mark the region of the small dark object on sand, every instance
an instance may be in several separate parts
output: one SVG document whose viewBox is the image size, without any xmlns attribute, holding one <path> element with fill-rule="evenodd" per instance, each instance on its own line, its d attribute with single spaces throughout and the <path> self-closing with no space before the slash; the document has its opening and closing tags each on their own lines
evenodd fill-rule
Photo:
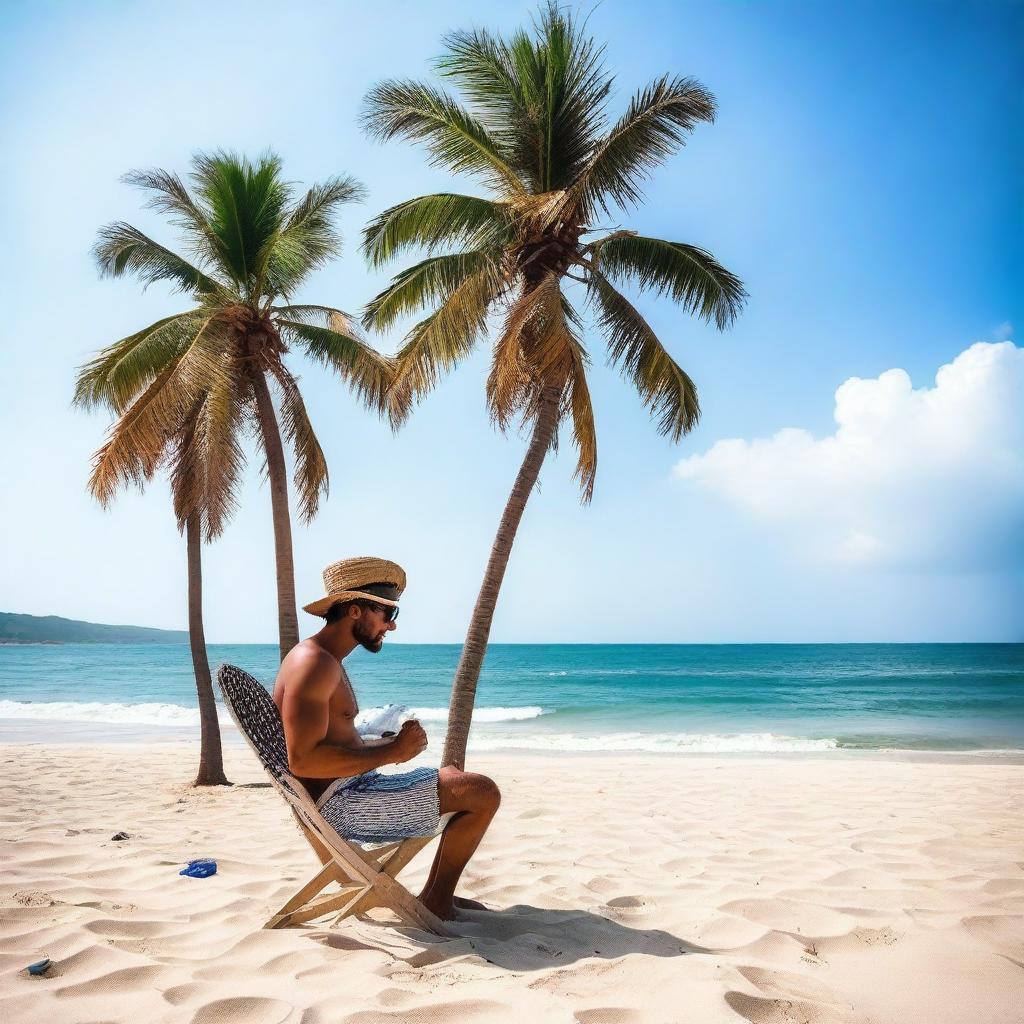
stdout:
<svg viewBox="0 0 1024 1024">
<path fill-rule="evenodd" d="M 42 975 L 52 966 L 52 962 L 49 958 L 45 958 L 32 964 L 27 967 L 28 972 L 32 975 Z"/>
<path fill-rule="evenodd" d="M 129 839 L 130 837 L 126 832 L 120 831 L 111 837 L 111 841 L 124 841 Z"/>
</svg>

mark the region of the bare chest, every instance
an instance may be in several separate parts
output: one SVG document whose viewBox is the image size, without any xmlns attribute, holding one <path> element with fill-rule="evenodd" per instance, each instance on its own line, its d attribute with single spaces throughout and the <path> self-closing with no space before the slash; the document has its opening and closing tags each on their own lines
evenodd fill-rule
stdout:
<svg viewBox="0 0 1024 1024">
<path fill-rule="evenodd" d="M 343 677 L 333 692 L 329 702 L 329 712 L 326 739 L 333 742 L 343 742 L 349 739 L 355 731 L 354 721 L 359 709 L 355 694 L 347 680 Z"/>
</svg>

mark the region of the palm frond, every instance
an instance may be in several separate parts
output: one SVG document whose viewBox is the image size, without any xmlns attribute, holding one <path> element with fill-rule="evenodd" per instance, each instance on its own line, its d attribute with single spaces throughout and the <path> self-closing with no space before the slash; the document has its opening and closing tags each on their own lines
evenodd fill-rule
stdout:
<svg viewBox="0 0 1024 1024">
<path fill-rule="evenodd" d="M 487 402 L 492 421 L 503 432 L 507 430 L 515 417 L 522 416 L 535 398 L 540 383 L 536 368 L 531 365 L 530 356 L 534 347 L 528 333 L 538 333 L 544 329 L 544 312 L 553 293 L 557 291 L 557 278 L 550 274 L 534 289 L 521 295 L 510 305 L 500 332 L 494 344 L 491 367 L 486 384 Z"/>
<path fill-rule="evenodd" d="M 386 409 L 388 391 L 392 384 L 394 371 L 391 361 L 360 339 L 354 322 L 339 310 L 329 310 L 327 327 L 279 316 L 276 321 L 283 333 L 296 341 L 310 357 L 336 372 L 369 408 L 379 411 Z"/>
<path fill-rule="evenodd" d="M 461 194 L 443 193 L 419 197 L 386 209 L 364 229 L 362 249 L 371 266 L 378 267 L 392 259 L 400 252 L 411 247 L 422 247 L 431 253 L 438 245 L 449 244 L 480 248 L 484 243 L 499 244 L 508 240 L 509 217 L 504 203 Z"/>
<path fill-rule="evenodd" d="M 152 478 L 164 457 L 168 431 L 179 425 L 186 412 L 187 403 L 168 383 L 174 371 L 169 368 L 162 373 L 110 429 L 106 440 L 93 456 L 93 465 L 87 486 L 90 493 L 104 508 L 109 505 L 118 489 L 132 484 L 140 488 Z"/>
<path fill-rule="evenodd" d="M 202 320 L 202 310 L 193 310 L 160 320 L 146 328 L 109 346 L 79 369 L 73 402 L 79 406 L 89 409 L 102 404 L 121 414 L 141 391 L 178 356 L 194 335 L 194 328 Z"/>
<path fill-rule="evenodd" d="M 307 413 L 296 378 L 279 362 L 274 367 L 274 376 L 280 391 L 281 399 L 282 433 L 285 441 L 291 446 L 295 459 L 295 484 L 298 492 L 300 520 L 310 523 L 317 513 L 321 499 L 327 497 L 329 489 L 329 480 L 326 460 Z"/>
<path fill-rule="evenodd" d="M 573 475 L 581 487 L 583 503 L 587 503 L 592 499 L 597 467 L 597 444 L 593 410 L 587 380 L 589 357 L 581 341 L 582 322 L 571 304 L 561 292 L 557 275 L 552 274 L 531 294 L 523 297 L 522 307 L 508 325 L 510 334 L 518 334 L 520 353 L 520 385 L 514 383 L 506 417 L 514 411 L 521 412 L 524 423 L 533 423 L 539 414 L 542 394 L 552 386 L 560 394 L 558 420 L 570 419 L 573 427 L 573 440 L 577 450 L 577 465 Z M 552 435 L 552 447 L 557 449 L 558 431 Z M 495 390 L 495 400 L 491 405 L 493 415 L 499 395 Z M 508 345 L 511 339 L 502 339 Z"/>
<path fill-rule="evenodd" d="M 576 178 L 592 152 L 604 122 L 604 105 L 613 81 L 603 68 L 603 49 L 585 36 L 570 13 L 551 0 L 541 16 L 534 48 L 535 57 L 528 65 L 535 69 L 537 98 L 542 113 L 538 126 L 541 145 L 538 155 L 538 192 L 567 188 Z"/>
<path fill-rule="evenodd" d="M 91 492 L 103 505 L 107 505 L 120 486 L 132 484 L 142 486 L 162 463 L 168 452 L 168 439 L 179 431 L 186 417 L 213 381 L 224 372 L 220 364 L 223 353 L 210 317 L 200 325 L 186 349 L 170 362 L 130 406 L 110 430 L 108 439 L 96 454 L 88 486 Z"/>
<path fill-rule="evenodd" d="M 595 269 L 615 282 L 633 281 L 642 288 L 655 290 L 658 294 L 667 295 L 690 312 L 705 320 L 713 320 L 719 329 L 727 327 L 740 312 L 747 294 L 740 280 L 720 265 L 709 252 L 691 245 L 631 234 L 623 233 L 605 240 L 599 240 L 587 246 Z"/>
<path fill-rule="evenodd" d="M 581 324 L 578 316 L 561 291 L 558 274 L 548 274 L 535 289 L 523 293 L 510 307 L 502 331 L 495 344 L 491 371 L 487 384 L 488 405 L 494 423 L 504 431 L 515 416 L 520 415 L 525 423 L 531 422 L 537 414 L 541 394 L 545 388 L 554 387 L 564 396 L 568 395 L 573 375 L 586 366 L 587 358 L 579 339 Z M 559 416 L 566 414 L 567 408 L 562 408 Z"/>
<path fill-rule="evenodd" d="M 491 253 L 483 251 L 470 251 L 428 258 L 402 271 L 395 276 L 391 284 L 368 303 L 363 316 L 363 326 L 380 331 L 388 329 L 402 316 L 447 299 L 468 277 L 487 271 L 496 274 L 497 270 Z"/>
<path fill-rule="evenodd" d="M 469 354 L 484 329 L 489 306 L 500 296 L 503 289 L 502 279 L 486 267 L 465 279 L 444 301 L 439 308 L 411 329 L 395 358 L 397 363 L 395 377 L 388 397 L 389 415 L 396 426 L 406 418 L 417 400 L 435 385 L 442 373 L 450 370 Z"/>
<path fill-rule="evenodd" d="M 276 155 L 266 153 L 255 164 L 245 158 L 223 150 L 207 154 L 198 154 L 193 161 L 194 170 L 192 176 L 223 267 L 247 299 L 251 299 L 262 261 L 266 259 L 267 247 L 280 232 L 291 195 L 290 187 L 281 179 L 281 161 Z"/>
<path fill-rule="evenodd" d="M 590 279 L 591 295 L 595 303 L 601 326 L 607 337 L 610 360 L 619 365 L 624 377 L 633 383 L 645 405 L 657 419 L 659 432 L 676 442 L 697 424 L 701 412 L 695 383 L 670 356 L 648 323 L 624 296 L 600 272 L 593 272 Z"/>
<path fill-rule="evenodd" d="M 245 462 L 245 454 L 239 439 L 250 397 L 250 388 L 247 375 L 238 371 L 237 364 L 230 364 L 226 355 L 222 361 L 226 373 L 211 380 L 209 387 L 196 402 L 174 440 L 169 466 L 175 513 L 179 529 L 183 529 L 187 518 L 194 512 L 200 513 L 205 539 L 210 542 L 220 535 L 237 507 L 238 489 Z"/>
<path fill-rule="evenodd" d="M 313 187 L 298 201 L 287 215 L 278 234 L 267 241 L 259 257 L 257 291 L 277 295 L 289 295 L 315 269 L 341 252 L 341 237 L 333 223 L 334 212 L 341 204 L 363 200 L 366 189 L 352 178 L 339 176 Z"/>
<path fill-rule="evenodd" d="M 149 208 L 170 216 L 171 223 L 184 231 L 189 249 L 201 261 L 217 265 L 220 258 L 214 234 L 204 212 L 189 193 L 185 185 L 177 175 L 161 169 L 131 171 L 121 179 L 127 184 L 152 194 L 145 205 Z"/>
<path fill-rule="evenodd" d="M 511 58 L 508 43 L 485 30 L 453 31 L 444 38 L 444 53 L 435 63 L 438 72 L 455 83 L 460 90 L 472 103 L 482 122 L 496 138 L 508 133 L 512 122 L 525 119 L 528 115 L 527 105 Z"/>
<path fill-rule="evenodd" d="M 642 196 L 640 186 L 650 173 L 680 147 L 699 122 L 714 122 L 716 108 L 714 98 L 696 79 L 665 76 L 652 83 L 634 97 L 625 113 L 598 145 L 580 174 L 574 189 L 587 217 L 597 205 L 609 213 L 614 207 L 640 203 Z"/>
<path fill-rule="evenodd" d="M 535 193 L 558 191 L 570 184 L 591 153 L 604 122 L 604 104 L 612 83 L 602 66 L 603 50 L 583 35 L 572 15 L 552 1 L 543 9 L 532 33 L 520 30 L 507 39 L 496 37 L 485 31 L 454 32 L 445 38 L 445 53 L 436 63 L 441 74 L 455 83 L 472 102 L 474 111 L 502 148 L 519 178 Z"/>
<path fill-rule="evenodd" d="M 203 488 L 202 474 L 198 470 L 198 424 L 205 396 L 198 398 L 183 416 L 178 432 L 170 441 L 170 452 L 166 460 L 171 465 L 170 478 L 174 511 L 179 533 L 183 530 L 189 517 L 195 514 L 202 516 Z"/>
<path fill-rule="evenodd" d="M 114 222 L 101 228 L 93 251 L 101 276 L 115 278 L 130 274 L 139 278 L 145 286 L 161 281 L 170 281 L 177 291 L 187 292 L 200 297 L 211 298 L 223 295 L 226 291 L 225 285 L 175 253 L 155 241 L 131 225 L 124 222 Z"/>
<path fill-rule="evenodd" d="M 573 427 L 573 437 L 578 456 L 573 478 L 579 483 L 582 491 L 582 501 L 586 504 L 592 500 L 597 470 L 597 441 L 594 414 L 587 380 L 585 355 L 578 341 L 570 348 L 573 368 L 569 384 L 569 413 Z"/>
<path fill-rule="evenodd" d="M 547 290 L 539 321 L 526 335 L 525 356 L 533 371 L 543 385 L 558 385 L 564 391 L 579 363 L 577 357 L 581 352 L 583 364 L 588 361 L 579 338 L 581 323 L 577 314 L 561 291 L 559 277 L 553 273 L 548 279 L 553 285 Z"/>
<path fill-rule="evenodd" d="M 333 307 L 315 304 L 300 304 L 279 305 L 270 307 L 269 312 L 276 317 L 297 321 L 306 324 L 329 327 L 334 317 L 340 317 L 343 322 L 354 323 L 354 319 L 344 312 Z"/>
<path fill-rule="evenodd" d="M 443 166 L 456 173 L 467 172 L 479 175 L 503 194 L 514 194 L 522 191 L 522 184 L 508 163 L 497 140 L 491 137 L 482 123 L 449 96 L 427 84 L 410 81 L 386 81 L 374 87 L 368 95 L 362 122 L 369 134 L 383 141 L 399 138 L 425 143 L 434 165 Z"/>
</svg>

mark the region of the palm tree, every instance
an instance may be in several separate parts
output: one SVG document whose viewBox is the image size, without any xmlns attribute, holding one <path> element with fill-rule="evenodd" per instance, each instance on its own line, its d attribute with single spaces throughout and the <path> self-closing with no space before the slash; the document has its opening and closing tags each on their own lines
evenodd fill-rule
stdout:
<svg viewBox="0 0 1024 1024">
<path fill-rule="evenodd" d="M 298 632 L 286 461 L 281 431 L 294 452 L 300 520 L 311 521 L 328 487 L 328 469 L 294 376 L 283 359 L 293 345 L 340 375 L 368 406 L 382 408 L 392 373 L 390 363 L 359 338 L 349 317 L 337 308 L 293 303 L 293 295 L 311 273 L 340 252 L 340 238 L 331 221 L 338 206 L 362 197 L 362 188 L 350 178 L 336 177 L 298 196 L 282 177 L 280 159 L 269 153 L 255 161 L 220 151 L 194 157 L 191 190 L 174 174 L 161 170 L 130 173 L 124 180 L 151 193 L 149 206 L 168 215 L 184 235 L 186 256 L 179 255 L 124 221 L 103 227 L 94 252 L 103 275 L 117 277 L 132 273 L 146 285 L 165 280 L 192 298 L 191 308 L 160 320 L 106 348 L 80 370 L 75 399 L 81 405 L 105 404 L 122 416 L 96 467 L 96 493 L 113 492 L 117 483 L 142 482 L 166 456 L 169 440 L 179 435 L 193 409 L 204 408 L 203 445 L 212 455 L 205 471 L 213 495 L 229 495 L 245 461 L 239 438 L 250 429 L 260 441 L 270 486 L 275 541 L 280 657 L 298 643 Z M 277 391 L 283 424 L 279 424 L 270 385 Z"/>
<path fill-rule="evenodd" d="M 502 316 L 486 390 L 491 419 L 504 431 L 518 418 L 531 433 L 526 453 L 500 522 L 455 675 L 443 763 L 463 766 L 476 688 L 501 583 L 524 507 L 563 420 L 570 422 L 578 456 L 575 474 L 585 503 L 592 497 L 596 468 L 596 433 L 586 374 L 589 357 L 582 343 L 583 321 L 562 288 L 567 281 L 581 284 L 610 355 L 656 418 L 659 432 L 677 442 L 699 419 L 696 387 L 619 287 L 627 283 L 671 297 L 688 311 L 724 329 L 738 314 L 746 295 L 741 282 L 702 248 L 627 231 L 602 229 L 601 218 L 640 203 L 644 179 L 680 147 L 697 123 L 714 119 L 715 99 L 694 79 L 663 76 L 636 94 L 623 115 L 609 126 L 604 105 L 614 79 L 604 70 L 602 49 L 583 35 L 571 16 L 552 3 L 543 10 L 532 34 L 521 30 L 507 40 L 482 30 L 450 34 L 436 69 L 461 92 L 461 100 L 430 84 L 388 80 L 370 91 L 363 124 L 379 140 L 404 139 L 424 143 L 435 165 L 474 176 L 487 189 L 488 197 L 447 193 L 422 196 L 384 210 L 364 231 L 364 251 L 373 267 L 383 265 L 411 247 L 426 249 L 426 257 L 403 271 L 366 307 L 365 325 L 384 331 L 403 316 L 425 307 L 433 310 L 411 328 L 400 350 L 389 413 L 399 423 L 420 397 L 474 348 L 493 313 Z"/>
</svg>

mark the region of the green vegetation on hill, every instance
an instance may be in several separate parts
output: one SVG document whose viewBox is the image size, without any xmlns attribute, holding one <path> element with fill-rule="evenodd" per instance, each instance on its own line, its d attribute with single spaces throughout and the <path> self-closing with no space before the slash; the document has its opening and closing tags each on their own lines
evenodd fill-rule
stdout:
<svg viewBox="0 0 1024 1024">
<path fill-rule="evenodd" d="M 0 612 L 0 643 L 70 643 L 93 642 L 118 643 L 185 643 L 188 639 L 187 632 L 126 625 L 98 624 L 68 619 L 57 616 L 40 616 Z"/>
</svg>

